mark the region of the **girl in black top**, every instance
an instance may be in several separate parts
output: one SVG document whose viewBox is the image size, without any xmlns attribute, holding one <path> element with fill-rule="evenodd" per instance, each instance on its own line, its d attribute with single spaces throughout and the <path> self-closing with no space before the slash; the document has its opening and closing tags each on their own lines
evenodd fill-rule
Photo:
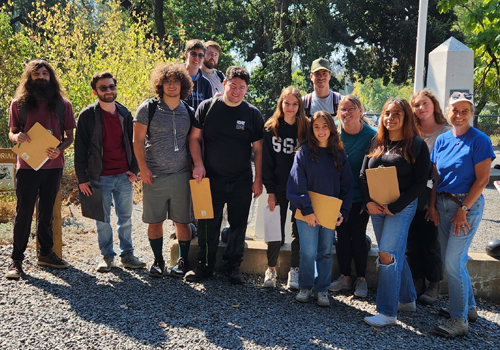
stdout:
<svg viewBox="0 0 500 350">
<path fill-rule="evenodd" d="M 291 86 L 283 90 L 279 98 L 275 112 L 268 120 L 264 126 L 263 159 L 263 183 L 268 194 L 268 203 L 270 211 L 274 211 L 277 205 L 279 206 L 281 221 L 281 241 L 268 242 L 268 249 L 267 253 L 268 265 L 265 275 L 264 287 L 276 287 L 276 266 L 280 248 L 284 241 L 284 234 L 288 205 L 288 201 L 286 197 L 286 186 L 294 158 L 296 147 L 306 138 L 309 121 L 305 116 L 302 99 L 299 90 Z M 299 245 L 299 237 L 295 220 L 292 216 L 292 238 L 291 267 L 288 277 L 287 287 L 291 289 L 298 289 Z"/>
</svg>

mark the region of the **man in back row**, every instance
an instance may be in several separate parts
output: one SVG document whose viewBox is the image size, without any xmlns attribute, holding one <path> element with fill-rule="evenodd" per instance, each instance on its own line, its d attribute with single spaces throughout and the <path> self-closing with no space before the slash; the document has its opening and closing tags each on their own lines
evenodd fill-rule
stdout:
<svg viewBox="0 0 500 350">
<path fill-rule="evenodd" d="M 221 48 L 217 42 L 213 41 L 205 42 L 206 50 L 205 57 L 202 64 L 201 69 L 204 77 L 205 77 L 210 81 L 212 88 L 212 93 L 214 97 L 217 93 L 222 94 L 223 92 L 223 84 L 225 77 L 223 73 L 215 68 L 218 64 L 218 62 L 221 52 Z"/>
<path fill-rule="evenodd" d="M 199 104 L 203 101 L 212 97 L 212 87 L 209 80 L 205 78 L 200 67 L 205 57 L 205 53 L 207 49 L 201 41 L 197 39 L 192 39 L 186 43 L 184 56 L 186 60 L 185 66 L 193 82 L 193 88 L 185 100 L 195 111 Z"/>
<path fill-rule="evenodd" d="M 337 92 L 331 91 L 329 87 L 329 82 L 331 78 L 330 62 L 322 57 L 313 61 L 311 68 L 311 72 L 310 77 L 313 84 L 314 91 L 304 96 L 303 97 L 305 114 L 310 118 L 318 111 L 325 111 L 331 114 L 335 118 L 340 100 L 343 96 Z"/>
</svg>

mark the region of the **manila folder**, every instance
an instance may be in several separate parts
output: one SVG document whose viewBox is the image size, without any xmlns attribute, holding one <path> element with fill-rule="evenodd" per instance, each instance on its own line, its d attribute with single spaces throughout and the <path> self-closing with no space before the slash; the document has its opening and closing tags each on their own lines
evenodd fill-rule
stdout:
<svg viewBox="0 0 500 350">
<path fill-rule="evenodd" d="M 212 203 L 212 199 L 210 187 L 210 182 L 208 178 L 203 178 L 201 182 L 197 184 L 197 180 L 195 179 L 190 180 L 191 195 L 192 199 L 194 215 L 195 219 L 213 219 L 214 215 Z"/>
<path fill-rule="evenodd" d="M 27 134 L 31 141 L 17 144 L 13 147 L 13 151 L 35 170 L 39 170 L 48 159 L 46 152 L 46 149 L 59 147 L 60 141 L 44 128 L 41 124 L 37 122 L 30 129 Z"/>
<path fill-rule="evenodd" d="M 309 195 L 315 215 L 322 226 L 332 230 L 336 230 L 336 223 L 338 219 L 342 202 L 342 200 L 329 196 L 310 191 L 309 190 Z M 302 221 L 306 221 L 300 210 L 296 210 L 295 218 Z"/>
<path fill-rule="evenodd" d="M 369 169 L 366 170 L 366 176 L 369 190 L 370 198 L 379 205 L 394 203 L 400 196 L 398 179 L 397 178 L 397 172 L 395 166 L 390 167 L 384 167 Z"/>
</svg>

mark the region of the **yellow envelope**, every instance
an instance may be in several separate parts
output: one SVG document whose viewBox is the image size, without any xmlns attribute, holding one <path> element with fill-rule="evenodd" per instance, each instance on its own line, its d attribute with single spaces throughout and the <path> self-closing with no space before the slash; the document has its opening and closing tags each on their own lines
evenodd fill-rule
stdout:
<svg viewBox="0 0 500 350">
<path fill-rule="evenodd" d="M 321 225 L 322 226 L 334 230 L 336 229 L 336 223 L 339 215 L 342 202 L 340 199 L 310 191 L 308 191 L 311 201 L 314 213 Z M 306 221 L 300 210 L 296 210 L 295 218 L 302 221 Z"/>
<path fill-rule="evenodd" d="M 380 205 L 394 203 L 400 196 L 396 167 L 392 166 L 390 167 L 384 167 L 369 169 L 366 170 L 366 175 L 370 196 L 373 201 Z"/>
<path fill-rule="evenodd" d="M 197 180 L 195 179 L 190 180 L 191 195 L 192 199 L 194 215 L 195 219 L 213 219 L 214 217 L 211 192 L 210 187 L 210 183 L 208 178 L 203 178 L 201 182 L 197 184 Z"/>
</svg>

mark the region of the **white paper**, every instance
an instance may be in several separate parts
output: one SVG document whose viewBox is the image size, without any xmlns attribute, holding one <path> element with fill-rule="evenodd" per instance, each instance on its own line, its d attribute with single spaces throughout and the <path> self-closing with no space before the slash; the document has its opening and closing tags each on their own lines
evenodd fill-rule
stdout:
<svg viewBox="0 0 500 350">
<path fill-rule="evenodd" d="M 280 223 L 281 219 L 280 214 L 280 208 L 277 204 L 273 212 L 270 211 L 269 206 L 264 207 L 264 238 L 265 242 L 281 241 L 281 227 Z"/>
</svg>

